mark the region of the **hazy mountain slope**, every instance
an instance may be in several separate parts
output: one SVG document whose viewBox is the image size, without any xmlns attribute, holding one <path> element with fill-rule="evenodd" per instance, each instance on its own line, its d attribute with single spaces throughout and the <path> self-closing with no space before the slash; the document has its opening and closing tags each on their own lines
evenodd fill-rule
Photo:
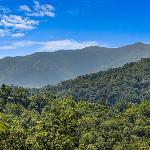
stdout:
<svg viewBox="0 0 150 150">
<path fill-rule="evenodd" d="M 52 91 L 54 93 L 59 97 L 66 97 L 71 96 L 75 98 L 77 100 L 83 99 L 93 101 L 104 101 L 108 104 L 112 105 L 119 101 L 134 102 L 134 103 L 139 102 L 142 100 L 145 100 L 150 98 L 150 58 L 146 58 L 134 63 L 127 64 L 122 67 L 114 69 L 111 69 L 107 71 L 102 71 L 100 72 L 87 75 L 81 76 L 73 80 L 70 80 L 62 82 L 56 86 L 50 86 L 50 85 L 45 87 L 44 90 Z"/>
<path fill-rule="evenodd" d="M 121 66 L 126 63 L 139 60 L 141 58 L 150 57 L 150 45 L 141 43 L 138 43 L 118 48 L 90 47 L 79 50 L 73 50 L 65 51 L 65 50 L 53 52 L 45 52 L 37 53 L 30 55 L 22 57 L 9 57 L 0 59 L 0 84 L 4 83 L 30 87 L 38 87 L 43 86 L 49 84 L 54 84 L 64 80 L 70 79 L 75 77 L 81 75 L 111 68 Z"/>
</svg>

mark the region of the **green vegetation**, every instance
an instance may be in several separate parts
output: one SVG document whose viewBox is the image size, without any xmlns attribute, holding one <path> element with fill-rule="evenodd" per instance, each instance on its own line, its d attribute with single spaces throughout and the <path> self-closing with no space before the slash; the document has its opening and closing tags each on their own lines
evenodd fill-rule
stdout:
<svg viewBox="0 0 150 150">
<path fill-rule="evenodd" d="M 58 85 L 54 86 L 49 85 L 44 88 L 43 87 L 43 91 L 50 91 L 54 93 L 58 98 L 67 97 L 72 97 L 77 100 L 87 100 L 95 102 L 100 102 L 105 103 L 111 105 L 113 105 L 119 102 L 120 103 L 131 102 L 135 103 L 139 103 L 141 100 L 150 99 L 150 59 L 148 58 L 146 59 L 142 59 L 142 60 L 135 63 L 126 64 L 125 66 L 118 68 L 91 74 L 87 75 L 81 76 L 75 79 L 62 82 Z"/>
<path fill-rule="evenodd" d="M 28 89 L 19 87 L 9 86 L 3 84 L 0 88 L 0 150 L 149 150 L 150 148 L 150 59 L 143 59 L 136 63 L 128 64 L 121 68 L 111 70 L 83 76 L 76 78 L 76 79 L 63 82 L 56 86 L 49 86 L 39 89 Z"/>
<path fill-rule="evenodd" d="M 93 103 L 84 101 L 79 101 L 77 102 L 70 98 L 65 99 L 57 100 L 55 96 L 47 92 L 45 94 L 44 92 L 33 95 L 31 93 L 28 89 L 25 89 L 17 87 L 11 87 L 4 85 L 0 89 L 0 149 L 3 150 L 63 150 L 129 150 L 133 149 L 138 150 L 149 150 L 150 146 L 150 101 L 146 100 L 138 104 L 129 103 L 125 106 L 119 104 L 111 107 L 97 103 Z M 124 108 L 123 111 L 118 111 L 120 110 L 120 106 Z"/>
</svg>

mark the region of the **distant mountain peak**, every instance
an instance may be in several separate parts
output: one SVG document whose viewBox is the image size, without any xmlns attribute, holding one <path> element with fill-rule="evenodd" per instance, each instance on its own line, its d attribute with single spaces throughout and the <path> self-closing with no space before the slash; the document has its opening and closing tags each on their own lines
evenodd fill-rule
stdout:
<svg viewBox="0 0 150 150">
<path fill-rule="evenodd" d="M 146 45 L 146 44 L 142 42 L 139 42 L 132 44 L 136 46 L 141 46 Z"/>
<path fill-rule="evenodd" d="M 55 84 L 61 81 L 77 77 L 77 76 L 81 75 L 95 72 L 105 70 L 116 67 L 119 67 L 125 64 L 130 62 L 137 61 L 141 58 L 145 58 L 150 57 L 150 44 L 145 44 L 141 42 L 117 48 L 98 47 L 98 46 L 87 47 L 83 49 L 71 50 L 63 50 L 52 52 L 40 52 L 30 55 L 18 57 L 7 57 L 0 60 L 0 84 L 10 84 L 23 86 L 28 87 L 39 87 L 43 86 L 47 84 Z"/>
<path fill-rule="evenodd" d="M 150 46 L 150 44 L 146 44 L 142 42 L 136 42 L 138 43 L 131 44 L 124 46 L 121 47 L 126 48 L 142 48 L 146 46 L 146 47 L 149 46 Z"/>
</svg>

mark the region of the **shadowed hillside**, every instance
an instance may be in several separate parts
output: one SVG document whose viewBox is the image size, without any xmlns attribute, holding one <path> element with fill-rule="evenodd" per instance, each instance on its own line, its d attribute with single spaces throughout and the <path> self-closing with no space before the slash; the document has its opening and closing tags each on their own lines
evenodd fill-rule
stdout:
<svg viewBox="0 0 150 150">
<path fill-rule="evenodd" d="M 118 101 L 122 101 L 138 103 L 142 100 L 149 99 L 150 97 L 150 59 L 146 58 L 134 63 L 127 64 L 122 67 L 114 69 L 111 69 L 107 71 L 103 71 L 96 73 L 91 74 L 78 77 L 75 79 L 62 82 L 56 86 L 52 86 L 50 85 L 45 87 L 44 90 L 52 91 L 53 93 L 57 94 L 58 97 L 67 97 L 71 96 L 75 98 L 77 100 L 83 99 L 93 101 L 104 102 L 108 104 L 112 105 L 118 102 Z"/>
<path fill-rule="evenodd" d="M 141 58 L 150 57 L 150 45 L 141 43 L 137 43 L 135 44 L 126 46 L 118 48 L 93 47 L 90 47 L 78 50 L 65 50 L 53 52 L 45 52 L 37 53 L 30 55 L 22 57 L 7 57 L 0 60 L 0 84 L 4 83 L 7 84 L 11 84 L 28 87 L 40 87 L 49 84 L 55 84 L 61 81 L 71 79 L 84 74 L 91 73 L 103 70 L 107 70 L 107 69 L 121 66 L 129 62 L 136 61 Z"/>
</svg>

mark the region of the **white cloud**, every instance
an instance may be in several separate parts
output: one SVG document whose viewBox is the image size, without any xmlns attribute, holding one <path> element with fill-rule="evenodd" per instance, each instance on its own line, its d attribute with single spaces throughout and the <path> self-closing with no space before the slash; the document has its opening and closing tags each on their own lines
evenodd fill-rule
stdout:
<svg viewBox="0 0 150 150">
<path fill-rule="evenodd" d="M 0 37 L 3 37 L 11 35 L 10 34 L 10 32 L 6 29 L 0 29 Z"/>
<path fill-rule="evenodd" d="M 6 43 L 2 43 L 0 44 L 5 44 L 0 46 L 0 50 L 11 50 L 23 47 L 27 47 L 35 45 L 40 45 L 40 46 L 44 43 L 41 42 L 31 41 L 27 41 L 23 40 L 25 41 L 17 41 L 11 42 L 7 42 L 7 46 Z"/>
<path fill-rule="evenodd" d="M 10 46 L 0 46 L 0 50 L 9 50 L 16 49 L 16 47 L 12 45 Z"/>
<path fill-rule="evenodd" d="M 19 30 L 31 30 L 36 28 L 36 24 L 37 25 L 40 23 L 37 21 L 33 20 L 29 18 L 25 18 L 21 16 L 15 15 L 4 15 L 3 17 L 2 15 L 0 22 L 0 26 L 5 27 L 11 28 Z"/>
<path fill-rule="evenodd" d="M 27 12 L 31 12 L 31 9 L 26 5 L 22 5 L 21 7 L 20 5 L 20 10 Z"/>
<path fill-rule="evenodd" d="M 36 18 L 34 17 L 46 17 L 44 16 L 53 17 L 55 16 L 54 10 L 54 8 L 52 5 L 48 4 L 40 4 L 38 0 L 35 0 L 34 3 L 33 7 L 31 9 L 29 6 L 25 5 L 22 5 L 18 8 L 25 14 L 21 15 L 16 15 L 16 13 L 19 13 L 15 11 L 15 13 L 8 8 L 7 8 L 0 6 L 0 37 L 4 37 L 8 36 L 16 38 L 18 37 L 22 37 L 25 35 L 24 31 L 27 31 L 35 29 L 39 24 L 40 23 L 39 18 L 34 19 Z"/>
<path fill-rule="evenodd" d="M 84 41 L 80 42 L 73 40 L 62 40 L 58 41 L 50 41 L 43 43 L 41 48 L 38 50 L 43 51 L 49 51 L 64 50 L 69 50 L 80 49 L 91 46 L 98 46 L 99 44 L 99 42 L 95 41 Z"/>
<path fill-rule="evenodd" d="M 15 37 L 15 38 L 19 37 L 23 37 L 24 35 L 24 33 L 12 33 L 14 32 L 8 29 L 0 29 L 0 37 L 5 37 L 9 36 L 10 37 Z"/>
<path fill-rule="evenodd" d="M 24 37 L 25 34 L 23 33 L 15 33 L 10 36 L 12 37 Z"/>
<path fill-rule="evenodd" d="M 48 4 L 40 4 L 40 2 L 38 1 L 34 1 L 34 5 L 32 9 L 28 6 L 26 5 L 24 5 L 20 6 L 20 10 L 26 12 L 24 13 L 28 16 L 37 17 L 42 17 L 46 16 L 50 17 L 54 17 L 55 15 L 54 11 L 55 9 L 52 5 Z"/>
<path fill-rule="evenodd" d="M 19 41 L 12 43 L 14 46 L 19 47 L 26 47 L 34 45 L 42 45 L 43 43 L 43 42 L 29 41 L 23 40 L 25 41 Z"/>
<path fill-rule="evenodd" d="M 83 41 L 79 42 L 74 40 L 70 40 L 68 39 L 66 40 L 50 41 L 41 41 L 43 42 L 35 41 L 17 41 L 10 44 L 10 46 L 2 46 L 0 49 L 15 49 L 23 47 L 36 46 L 40 48 L 36 49 L 35 48 L 35 52 L 42 51 L 51 52 L 59 50 L 70 50 L 81 49 L 87 47 L 94 46 L 98 46 L 101 44 L 97 41 Z M 103 46 L 105 45 L 100 45 Z"/>
<path fill-rule="evenodd" d="M 0 6 L 0 15 L 4 14 L 8 14 L 12 12 L 9 8 L 7 8 Z"/>
</svg>

